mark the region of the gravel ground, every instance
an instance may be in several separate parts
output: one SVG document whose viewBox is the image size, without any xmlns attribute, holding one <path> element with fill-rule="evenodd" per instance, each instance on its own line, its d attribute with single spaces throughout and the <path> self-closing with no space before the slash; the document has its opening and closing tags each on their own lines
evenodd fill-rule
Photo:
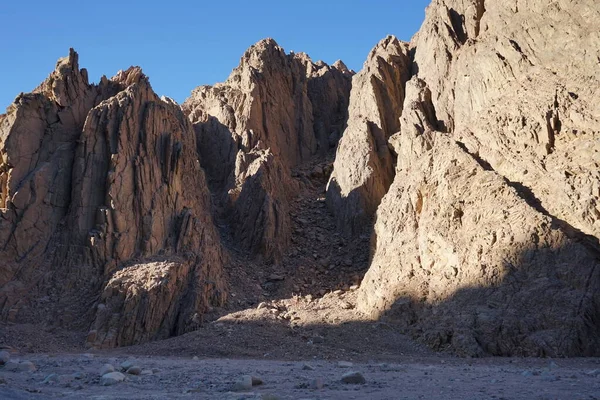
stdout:
<svg viewBox="0 0 600 400">
<path fill-rule="evenodd" d="M 0 399 L 43 399 L 50 398 L 73 399 L 158 399 L 173 398 L 206 399 L 596 399 L 600 398 L 600 359 L 543 360 L 539 359 L 459 359 L 445 356 L 427 357 L 407 357 L 386 363 L 373 362 L 361 363 L 323 361 L 318 359 L 290 362 L 266 360 L 252 360 L 180 358 L 149 356 L 118 356 L 101 353 L 91 354 L 48 354 L 12 355 L 10 363 L 0 368 Z M 104 365 L 109 363 L 119 372 L 124 361 L 139 367 L 142 375 L 132 375 L 124 372 L 125 380 L 105 387 L 100 373 Z M 342 383 L 342 376 L 350 372 L 358 372 L 365 378 L 365 384 Z M 36 371 L 10 371 L 23 361 L 30 361 L 36 366 Z M 262 380 L 262 384 L 244 388 L 241 384 L 246 374 Z"/>
</svg>

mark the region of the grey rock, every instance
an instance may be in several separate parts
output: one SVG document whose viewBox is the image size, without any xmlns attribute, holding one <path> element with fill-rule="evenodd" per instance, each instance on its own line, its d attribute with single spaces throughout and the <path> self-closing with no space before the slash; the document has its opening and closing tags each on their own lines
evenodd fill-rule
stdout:
<svg viewBox="0 0 600 400">
<path fill-rule="evenodd" d="M 42 383 L 45 384 L 58 383 L 59 381 L 59 377 L 57 374 L 53 373 L 46 377 Z"/>
<path fill-rule="evenodd" d="M 310 370 L 310 371 L 314 370 L 314 367 L 311 365 L 307 363 L 306 363 L 302 366 L 302 370 Z"/>
<path fill-rule="evenodd" d="M 102 376 L 100 383 L 103 386 L 110 386 L 116 384 L 125 380 L 125 375 L 120 372 L 111 372 L 106 374 Z"/>
<path fill-rule="evenodd" d="M 259 377 L 255 376 L 251 376 L 252 386 L 258 386 L 263 384 L 263 380 Z"/>
<path fill-rule="evenodd" d="M 129 368 L 128 368 L 126 372 L 131 375 L 140 375 L 142 371 L 142 369 L 138 366 L 133 366 Z"/>
<path fill-rule="evenodd" d="M 244 391 L 248 391 L 252 389 L 253 385 L 253 381 L 252 376 L 248 375 L 244 375 L 232 385 L 232 390 L 237 392 Z"/>
<path fill-rule="evenodd" d="M 7 363 L 10 359 L 10 353 L 7 351 L 0 351 L 0 365 L 3 365 Z"/>
<path fill-rule="evenodd" d="M 321 378 L 317 378 L 310 381 L 310 388 L 315 390 L 319 390 L 323 388 L 324 386 L 323 380 Z"/>
<path fill-rule="evenodd" d="M 115 369 L 113 365 L 111 364 L 105 364 L 101 367 L 100 371 L 100 375 L 102 376 L 115 371 Z"/>
<path fill-rule="evenodd" d="M 341 379 L 341 382 L 348 384 L 365 384 L 366 380 L 360 372 L 352 371 L 343 375 Z"/>
<path fill-rule="evenodd" d="M 349 368 L 354 366 L 355 365 L 351 362 L 343 361 L 339 361 L 337 364 L 338 367 L 343 368 Z"/>
<path fill-rule="evenodd" d="M 120 366 L 123 371 L 127 371 L 130 368 L 134 366 L 134 362 L 131 360 L 127 360 L 120 364 Z"/>
</svg>

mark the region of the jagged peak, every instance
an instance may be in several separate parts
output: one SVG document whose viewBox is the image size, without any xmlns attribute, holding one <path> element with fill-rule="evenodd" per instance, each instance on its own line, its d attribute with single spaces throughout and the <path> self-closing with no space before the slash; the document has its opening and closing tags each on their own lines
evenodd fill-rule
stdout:
<svg viewBox="0 0 600 400">
<path fill-rule="evenodd" d="M 55 71 L 61 71 L 65 67 L 67 67 L 74 71 L 79 71 L 79 55 L 73 48 L 69 48 L 69 55 L 65 57 L 59 58 L 56 64 Z"/>
<path fill-rule="evenodd" d="M 341 60 L 338 59 L 338 60 L 333 63 L 332 66 L 334 68 L 346 75 L 354 75 L 355 71 L 348 68 L 345 63 Z"/>
<path fill-rule="evenodd" d="M 131 66 L 126 70 L 122 70 L 118 71 L 116 75 L 110 80 L 126 87 L 139 83 L 143 81 L 149 83 L 147 76 L 143 73 L 142 68 L 138 66 Z"/>
</svg>

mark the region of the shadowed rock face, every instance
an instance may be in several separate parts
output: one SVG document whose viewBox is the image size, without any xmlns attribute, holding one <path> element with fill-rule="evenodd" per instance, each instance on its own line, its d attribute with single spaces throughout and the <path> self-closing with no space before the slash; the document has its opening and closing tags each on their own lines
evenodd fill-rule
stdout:
<svg viewBox="0 0 600 400">
<path fill-rule="evenodd" d="M 76 53 L 72 51 L 70 56 L 58 62 L 55 72 L 31 94 L 19 96 L 3 118 L 0 133 L 2 152 L 0 237 L 2 241 L 1 257 L 5 261 L 0 278 L 0 308 L 2 317 L 10 321 L 53 320 L 61 325 L 85 327 L 95 320 L 90 343 L 97 346 L 125 345 L 185 332 L 197 325 L 199 316 L 212 304 L 221 304 L 225 296 L 220 243 L 210 213 L 209 193 L 198 158 L 195 133 L 177 104 L 157 98 L 139 67 L 133 67 L 109 80 L 104 77 L 98 85 L 89 85 L 85 70 L 79 70 Z M 102 293 L 100 302 L 95 302 L 98 292 Z"/>
<path fill-rule="evenodd" d="M 448 348 L 465 355 L 598 355 L 600 324 L 600 252 L 599 169 L 598 90 L 598 10 L 591 1 L 562 2 L 518 1 L 514 3 L 440 0 L 430 4 L 424 24 L 411 43 L 412 78 L 405 84 L 399 131 L 388 140 L 397 156 L 394 180 L 377 210 L 373 241 L 375 248 L 371 265 L 361 287 L 359 309 L 375 318 L 390 316 L 404 321 L 409 331 L 437 349 Z M 353 176 L 363 170 L 356 162 L 333 174 Z M 370 157 L 375 154 L 368 144 L 355 141 L 354 145 Z M 366 203 L 370 196 L 362 195 L 360 200 Z M 348 126 L 354 125 L 351 111 Z"/>
<path fill-rule="evenodd" d="M 202 86 L 196 89 L 182 106 L 194 125 L 199 143 L 199 149 L 211 188 L 225 214 L 231 215 L 235 241 L 252 254 L 259 254 L 268 259 L 279 260 L 290 239 L 289 200 L 297 189 L 290 178 L 290 169 L 318 154 L 324 154 L 335 145 L 346 123 L 352 72 L 339 60 L 332 67 L 322 62 L 313 63 L 305 53 L 288 54 L 271 39 L 266 39 L 250 47 L 226 82 L 212 86 Z"/>
</svg>

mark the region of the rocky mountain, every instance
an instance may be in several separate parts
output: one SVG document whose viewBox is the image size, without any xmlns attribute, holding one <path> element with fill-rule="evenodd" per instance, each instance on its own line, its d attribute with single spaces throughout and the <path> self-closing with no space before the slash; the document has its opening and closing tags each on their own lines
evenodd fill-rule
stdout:
<svg viewBox="0 0 600 400">
<path fill-rule="evenodd" d="M 12 322 L 46 321 L 70 328 L 92 328 L 88 341 L 97 346 L 127 345 L 187 331 L 197 325 L 202 312 L 212 305 L 222 304 L 226 297 L 223 267 L 225 259 L 210 211 L 210 198 L 203 172 L 199 165 L 193 128 L 179 107 L 169 100 L 158 98 L 140 69 L 135 66 L 109 80 L 103 77 L 98 85 L 89 84 L 86 71 L 79 69 L 77 54 L 72 50 L 69 57 L 59 60 L 55 70 L 44 83 L 31 94 L 20 95 L 2 117 L 0 135 L 2 146 L 2 204 L 0 226 L 2 269 L 0 284 L 1 318 Z"/>
<path fill-rule="evenodd" d="M 198 148 L 213 192 L 219 200 L 218 204 L 231 223 L 235 241 L 251 254 L 259 254 L 276 262 L 280 259 L 290 240 L 289 203 L 297 189 L 296 183 L 290 179 L 291 169 L 311 160 L 316 154 L 324 155 L 335 146 L 346 123 L 352 73 L 340 60 L 331 66 L 321 62 L 313 63 L 305 53 L 287 53 L 272 39 L 265 39 L 250 47 L 242 57 L 240 64 L 223 84 L 197 87 L 182 106 L 194 125 L 199 144 Z"/>
<path fill-rule="evenodd" d="M 154 93 L 148 79 L 137 66 L 91 85 L 74 52 L 59 61 L 54 72 L 33 93 L 19 95 L 0 120 L 0 260 L 0 319 L 12 322 L 41 322 L 65 328 L 89 331 L 86 342 L 93 347 L 123 346 L 178 335 L 198 328 L 220 306 L 253 307 L 274 294 L 291 296 L 290 306 L 306 300 L 305 313 L 321 310 L 312 295 L 326 299 L 325 285 L 312 277 L 325 276 L 326 283 L 367 270 L 362 281 L 340 305 L 345 317 L 366 325 L 382 319 L 435 349 L 467 356 L 599 356 L 600 344 L 600 10 L 594 0 L 489 2 L 482 0 L 432 0 L 421 28 L 408 44 L 388 35 L 375 46 L 357 75 L 339 61 L 330 66 L 300 53 L 286 53 L 272 38 L 251 45 L 225 83 L 197 87 L 181 106 Z M 281 313 L 258 306 L 251 315 Z M 320 290 L 302 298 L 310 282 Z M 327 321 L 325 314 L 311 320 Z"/>
<path fill-rule="evenodd" d="M 553 356 L 598 354 L 600 282 L 598 229 L 600 225 L 599 170 L 600 155 L 598 97 L 599 70 L 598 9 L 591 1 L 559 2 L 518 1 L 514 3 L 440 0 L 429 5 L 424 25 L 410 43 L 404 45 L 412 60 L 403 68 L 389 59 L 385 68 L 398 70 L 398 77 L 386 87 L 403 94 L 403 104 L 384 114 L 396 120 L 397 132 L 385 134 L 396 158 L 394 179 L 382 200 L 377 187 L 386 187 L 392 178 L 381 166 L 382 152 L 374 144 L 382 134 L 366 130 L 360 137 L 350 127 L 362 122 L 364 113 L 350 111 L 349 125 L 338 150 L 328 198 L 340 215 L 375 215 L 373 204 L 378 204 L 373 237 L 374 251 L 371 266 L 360 289 L 359 308 L 377 319 L 386 316 L 402 321 L 407 330 L 437 349 L 449 348 L 464 355 L 542 355 Z M 364 109 L 380 109 L 377 100 L 362 95 Z M 357 78 L 369 70 L 369 60 Z M 361 177 L 353 182 L 338 177 Z M 332 187 L 341 187 L 342 198 Z M 373 52 L 383 51 L 380 43 Z M 386 51 L 388 58 L 397 50 Z"/>
</svg>

